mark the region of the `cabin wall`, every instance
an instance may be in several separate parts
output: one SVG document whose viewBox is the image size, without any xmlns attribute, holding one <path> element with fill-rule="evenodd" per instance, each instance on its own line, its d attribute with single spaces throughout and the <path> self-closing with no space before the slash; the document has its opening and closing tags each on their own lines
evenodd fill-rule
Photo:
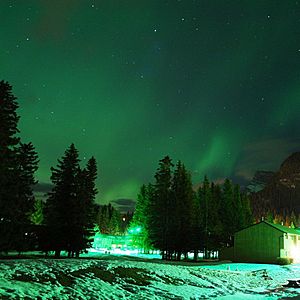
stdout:
<svg viewBox="0 0 300 300">
<path fill-rule="evenodd" d="M 275 228 L 272 227 L 264 223 L 261 223 L 256 225 L 252 226 L 240 231 L 235 234 L 234 247 L 234 260 L 238 262 L 250 262 L 271 263 L 275 263 L 278 257 L 280 257 L 281 251 L 279 250 L 284 248 L 283 233 Z"/>
</svg>

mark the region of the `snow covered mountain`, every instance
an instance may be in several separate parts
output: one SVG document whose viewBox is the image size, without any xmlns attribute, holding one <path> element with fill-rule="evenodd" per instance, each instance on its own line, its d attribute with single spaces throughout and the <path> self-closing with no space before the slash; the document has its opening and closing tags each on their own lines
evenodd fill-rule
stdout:
<svg viewBox="0 0 300 300">
<path fill-rule="evenodd" d="M 275 172 L 269 171 L 256 171 L 253 178 L 250 182 L 246 187 L 246 192 L 255 193 L 260 191 L 264 189 L 269 182 L 273 179 Z"/>
</svg>

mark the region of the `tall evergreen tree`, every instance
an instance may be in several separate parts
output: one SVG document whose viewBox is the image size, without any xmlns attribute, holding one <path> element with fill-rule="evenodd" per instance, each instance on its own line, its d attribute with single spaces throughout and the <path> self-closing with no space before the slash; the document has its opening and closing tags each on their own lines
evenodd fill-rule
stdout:
<svg viewBox="0 0 300 300">
<path fill-rule="evenodd" d="M 135 245 L 141 249 L 145 252 L 149 252 L 151 248 L 151 243 L 149 237 L 149 218 L 148 214 L 149 208 L 149 203 L 150 199 L 149 194 L 151 191 L 152 186 L 150 184 L 147 186 L 143 184 L 138 195 L 136 206 L 132 220 L 130 224 L 130 231 L 134 232 L 136 233 L 132 235 L 135 237 L 135 242 L 134 240 Z"/>
<path fill-rule="evenodd" d="M 18 105 L 16 99 L 17 99 L 12 93 L 12 86 L 5 82 L 0 80 L 0 188 L 0 233 L 1 237 L 0 242 L 0 250 L 7 250 L 11 248 L 12 244 L 11 242 L 14 230 L 13 226 L 14 216 L 14 207 L 13 203 L 16 201 L 14 187 L 16 183 L 16 179 L 15 172 L 16 166 L 15 151 L 20 139 L 17 137 L 19 116 L 17 114 Z"/>
<path fill-rule="evenodd" d="M 41 199 L 36 199 L 34 205 L 34 209 L 33 213 L 32 213 L 30 218 L 31 222 L 35 225 L 41 225 L 43 222 L 43 206 L 44 208 L 43 200 Z"/>
<path fill-rule="evenodd" d="M 16 171 L 18 176 L 17 189 L 18 193 L 17 198 L 18 203 L 15 212 L 15 216 L 19 222 L 24 223 L 28 223 L 31 215 L 34 211 L 35 199 L 33 191 L 33 187 L 37 182 L 35 179 L 34 174 L 38 168 L 38 157 L 36 152 L 32 143 L 25 144 L 21 143 L 19 147 L 16 150 L 17 169 Z"/>
<path fill-rule="evenodd" d="M 243 229 L 244 228 L 252 224 L 254 220 L 252 211 L 250 203 L 250 200 L 248 195 L 244 193 L 241 194 L 242 211 L 243 215 L 243 219 L 244 223 L 242 225 Z M 271 218 L 273 219 L 273 214 Z"/>
<path fill-rule="evenodd" d="M 243 209 L 242 204 L 240 189 L 239 185 L 234 185 L 233 190 L 233 217 L 232 221 L 233 225 L 233 231 L 236 232 L 240 230 L 245 227 L 245 217 Z"/>
<path fill-rule="evenodd" d="M 58 161 L 58 166 L 55 168 L 51 168 L 52 174 L 51 179 L 54 185 L 53 189 L 49 194 L 45 207 L 45 223 L 49 230 L 49 237 L 50 243 L 46 245 L 45 250 L 55 250 L 56 257 L 59 257 L 62 250 L 68 251 L 69 256 L 74 255 L 79 256 L 79 252 L 89 247 L 91 242 L 90 238 L 96 222 L 96 206 L 94 201 L 97 191 L 95 185 L 97 174 L 96 160 L 92 157 L 88 162 L 86 168 L 81 169 L 79 165 L 79 158 L 78 151 L 72 143 L 66 151 L 62 159 Z"/>
<path fill-rule="evenodd" d="M 84 249 L 90 247 L 92 242 L 92 238 L 94 234 L 94 229 L 96 221 L 96 208 L 95 199 L 97 192 L 95 181 L 97 177 L 97 168 L 96 161 L 93 156 L 88 162 L 86 168 L 79 170 L 78 174 L 77 183 L 77 192 L 78 202 L 74 208 L 74 212 L 76 216 L 74 225 L 73 232 L 74 239 L 73 239 L 71 248 L 73 253 L 75 252 L 77 257 L 79 256 L 79 252 Z"/>
<path fill-rule="evenodd" d="M 159 166 L 157 171 L 155 175 L 155 182 L 153 192 L 150 203 L 149 210 L 149 222 L 150 226 L 149 235 L 154 247 L 162 251 L 163 258 L 170 259 L 171 255 L 170 250 L 170 246 L 172 242 L 170 234 L 170 217 L 172 213 L 171 206 L 171 194 L 172 172 L 171 168 L 173 167 L 172 161 L 168 155 L 159 161 Z"/>
<path fill-rule="evenodd" d="M 31 143 L 25 144 L 20 143 L 20 138 L 16 135 L 19 133 L 18 126 L 19 117 L 16 111 L 18 107 L 17 99 L 12 93 L 12 87 L 6 82 L 0 80 L 0 187 L 0 233 L 1 237 L 0 246 L 0 250 L 17 249 L 22 251 L 24 239 L 24 232 L 25 228 L 30 222 L 30 215 L 33 210 L 34 205 L 33 186 L 35 184 L 34 173 L 37 169 L 38 162 L 37 155 Z"/>
<path fill-rule="evenodd" d="M 222 238 L 223 228 L 223 226 L 221 218 L 221 206 L 222 192 L 220 186 L 212 182 L 210 187 L 211 191 L 211 200 L 209 206 L 209 215 L 208 219 L 209 227 L 209 236 L 210 240 L 209 241 L 208 248 L 211 250 L 219 250 L 220 246 L 220 242 Z"/>
<path fill-rule="evenodd" d="M 45 207 L 45 223 L 49 229 L 49 239 L 50 243 L 47 247 L 51 248 L 47 250 L 55 250 L 55 256 L 59 258 L 61 250 L 66 250 L 71 251 L 72 240 L 74 239 L 73 235 L 74 225 L 77 222 L 76 217 L 78 217 L 76 207 L 79 203 L 77 195 L 78 189 L 78 177 L 80 172 L 78 151 L 72 143 L 71 146 L 66 150 L 64 155 L 61 160 L 58 160 L 58 164 L 56 168 L 51 168 L 52 173 L 51 180 L 54 186 L 48 197 Z"/>
<path fill-rule="evenodd" d="M 122 233 L 121 230 L 121 215 L 119 211 L 118 211 L 109 203 L 108 205 L 104 205 L 99 208 L 97 215 L 97 222 L 99 229 L 100 233 L 104 234 L 113 235 L 119 235 Z"/>
<path fill-rule="evenodd" d="M 212 198 L 210 186 L 207 176 L 205 176 L 202 184 L 199 188 L 198 191 L 198 195 L 200 210 L 200 215 L 199 215 L 201 230 L 201 234 L 200 236 L 203 240 L 204 247 L 205 253 L 205 257 L 207 257 L 208 253 L 208 239 L 210 234 L 209 213 L 209 206 Z"/>
<path fill-rule="evenodd" d="M 233 200 L 234 198 L 233 193 L 234 195 L 232 183 L 229 179 L 226 179 L 223 185 L 223 195 L 221 203 L 221 211 L 220 209 L 223 226 L 223 231 L 224 243 L 230 245 L 233 241 L 232 237 L 235 232 L 236 225 L 233 223 L 234 217 L 234 209 Z"/>
<path fill-rule="evenodd" d="M 173 181 L 172 185 L 173 211 L 170 217 L 171 218 L 170 227 L 171 237 L 174 242 L 174 250 L 178 260 L 180 260 L 182 252 L 186 256 L 189 251 L 193 249 L 192 240 L 192 216 L 194 205 L 194 193 L 192 187 L 191 177 L 189 173 L 186 169 L 184 165 L 179 161 L 176 166 L 176 169 L 174 173 Z"/>
</svg>

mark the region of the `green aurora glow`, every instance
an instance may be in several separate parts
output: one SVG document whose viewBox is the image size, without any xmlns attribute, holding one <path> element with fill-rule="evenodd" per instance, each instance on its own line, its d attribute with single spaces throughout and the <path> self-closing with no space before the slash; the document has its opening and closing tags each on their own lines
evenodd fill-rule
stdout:
<svg viewBox="0 0 300 300">
<path fill-rule="evenodd" d="M 192 172 L 195 185 L 206 173 L 212 180 L 228 176 L 242 182 L 249 179 L 256 169 L 277 169 L 281 161 L 292 152 L 300 149 L 299 133 L 300 93 L 300 6 L 298 1 L 195 1 L 141 0 L 129 1 L 95 1 L 82 0 L 24 1 L 2 0 L 0 4 L 0 78 L 9 81 L 19 99 L 21 120 L 20 125 L 23 141 L 32 141 L 36 147 L 40 157 L 40 167 L 37 175 L 41 183 L 49 183 L 50 169 L 71 142 L 75 143 L 83 159 L 95 155 L 99 165 L 98 187 L 100 191 L 98 199 L 102 203 L 121 198 L 135 198 L 140 184 L 151 181 L 159 159 L 168 154 L 175 160 L 181 159 Z"/>
</svg>

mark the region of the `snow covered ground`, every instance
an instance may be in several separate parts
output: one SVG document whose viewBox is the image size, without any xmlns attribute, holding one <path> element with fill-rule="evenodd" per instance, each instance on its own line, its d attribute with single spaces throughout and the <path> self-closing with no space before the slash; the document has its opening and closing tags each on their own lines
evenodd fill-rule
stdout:
<svg viewBox="0 0 300 300">
<path fill-rule="evenodd" d="M 229 299 L 300 299 L 300 289 L 286 288 L 281 286 L 289 279 L 300 278 L 300 265 L 283 266 L 256 264 L 221 264 L 205 265 L 186 263 L 164 263 L 160 260 L 126 256 L 98 255 L 97 258 L 69 259 L 20 259 L 0 260 L 0 299 L 133 299 Z"/>
</svg>

